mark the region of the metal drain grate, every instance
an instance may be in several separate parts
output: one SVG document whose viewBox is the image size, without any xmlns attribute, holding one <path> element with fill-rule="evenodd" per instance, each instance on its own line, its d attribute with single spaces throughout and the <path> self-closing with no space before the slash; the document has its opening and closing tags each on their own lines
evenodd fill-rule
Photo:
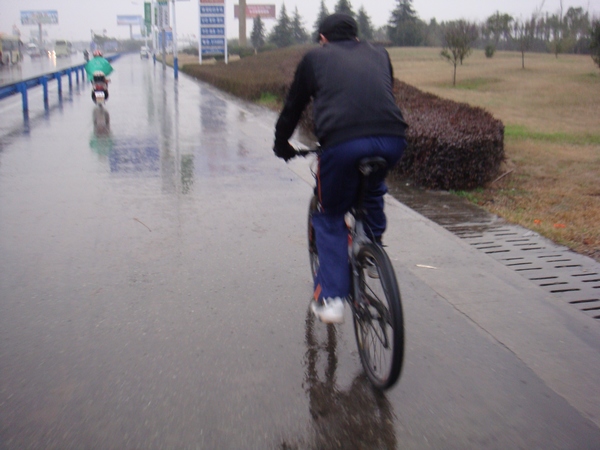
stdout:
<svg viewBox="0 0 600 450">
<path fill-rule="evenodd" d="M 592 259 L 573 252 L 565 247 L 557 245 L 530 230 L 516 225 L 512 225 L 457 196 L 444 191 L 430 191 L 412 187 L 409 180 L 391 177 L 388 181 L 391 194 L 406 205 L 470 243 L 474 247 L 496 259 L 562 301 L 566 301 L 586 314 L 600 321 L 600 264 Z"/>
<path fill-rule="evenodd" d="M 469 242 L 472 246 L 489 255 L 558 298 L 571 304 L 595 319 L 600 320 L 600 264 L 592 259 L 573 252 L 565 247 L 559 246 L 531 231 L 518 226 L 503 224 L 496 227 L 483 228 L 477 231 L 472 228 L 447 226 L 449 230 Z"/>
</svg>

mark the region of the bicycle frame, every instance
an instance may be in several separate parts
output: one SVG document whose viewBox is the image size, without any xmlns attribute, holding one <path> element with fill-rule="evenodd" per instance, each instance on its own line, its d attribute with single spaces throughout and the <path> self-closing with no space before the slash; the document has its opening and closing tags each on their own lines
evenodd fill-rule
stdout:
<svg viewBox="0 0 600 450">
<path fill-rule="evenodd" d="M 345 219 L 348 230 L 348 268 L 351 280 L 350 294 L 347 302 L 351 309 L 354 322 L 354 326 L 361 362 L 369 379 L 379 389 L 387 389 L 394 385 L 400 374 L 403 356 L 403 323 L 400 293 L 393 267 L 386 253 L 381 246 L 370 237 L 365 220 L 366 214 L 364 203 L 368 188 L 370 175 L 387 167 L 387 163 L 383 157 L 362 158 L 357 168 L 361 173 L 358 196 L 354 205 L 347 214 Z M 319 262 L 311 220 L 311 213 L 319 209 L 317 196 L 313 196 L 309 208 L 308 234 L 311 269 L 314 278 L 317 274 Z M 305 156 L 316 151 L 302 151 L 297 153 Z"/>
<path fill-rule="evenodd" d="M 365 213 L 357 208 L 352 209 L 349 213 L 352 219 L 353 223 L 349 228 L 349 257 L 352 286 L 351 293 L 353 302 L 349 302 L 355 314 L 357 313 L 355 307 L 364 300 L 356 293 L 360 293 L 359 278 L 360 267 L 357 260 L 358 252 L 362 245 L 371 242 L 366 233 L 362 217 Z"/>
<path fill-rule="evenodd" d="M 350 266 L 349 268 L 352 282 L 351 289 L 351 293 L 353 301 L 348 303 L 351 305 L 354 314 L 359 314 L 358 308 L 359 304 L 364 303 L 364 299 L 361 299 L 356 293 L 360 292 L 359 279 L 359 274 L 360 268 L 357 260 L 358 252 L 363 244 L 372 243 L 365 229 L 364 219 L 365 213 L 363 206 L 364 200 L 366 193 L 368 179 L 371 174 L 387 166 L 387 162 L 382 158 L 371 158 L 372 162 L 359 168 L 362 175 L 360 180 L 358 197 L 356 203 L 347 214 L 352 218 L 352 224 L 347 224 L 349 231 L 349 256 Z M 299 156 L 306 156 L 310 154 L 320 154 L 321 148 L 307 150 L 298 150 Z"/>
</svg>

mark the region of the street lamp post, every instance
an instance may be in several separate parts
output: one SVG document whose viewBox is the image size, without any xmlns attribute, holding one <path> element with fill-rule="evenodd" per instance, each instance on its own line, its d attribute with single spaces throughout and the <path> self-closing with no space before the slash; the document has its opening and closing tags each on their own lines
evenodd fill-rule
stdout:
<svg viewBox="0 0 600 450">
<path fill-rule="evenodd" d="M 152 44 L 153 58 L 155 63 L 155 57 L 157 44 L 156 39 L 156 31 L 155 33 L 156 24 L 155 9 L 156 7 L 155 0 L 151 0 L 151 26 L 152 40 Z"/>
<path fill-rule="evenodd" d="M 239 0 L 238 16 L 239 18 L 239 43 L 240 47 L 247 47 L 246 30 L 246 0 Z"/>
<path fill-rule="evenodd" d="M 175 6 L 176 0 L 172 0 L 173 22 L 173 29 L 172 34 L 173 32 L 172 40 L 173 38 L 172 46 L 173 44 L 173 56 L 174 78 L 178 80 L 178 58 L 177 37 L 176 14 L 176 8 Z"/>
</svg>

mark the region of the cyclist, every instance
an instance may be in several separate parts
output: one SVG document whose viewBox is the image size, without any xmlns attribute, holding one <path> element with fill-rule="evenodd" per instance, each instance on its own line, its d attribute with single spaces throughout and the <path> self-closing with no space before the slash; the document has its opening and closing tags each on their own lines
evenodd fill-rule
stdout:
<svg viewBox="0 0 600 450">
<path fill-rule="evenodd" d="M 294 131 L 305 108 L 312 99 L 315 133 L 323 150 L 319 157 L 315 191 L 320 201 L 320 210 L 312 217 L 320 263 L 314 286 L 314 300 L 311 304 L 312 311 L 322 321 L 328 323 L 342 323 L 344 319 L 344 302 L 350 292 L 350 276 L 348 268 L 347 228 L 344 219 L 345 214 L 351 207 L 358 193 L 359 174 L 356 168 L 357 162 L 364 157 L 377 156 L 385 158 L 390 168 L 400 159 L 406 146 L 405 131 L 407 126 L 393 96 L 393 70 L 386 50 L 357 39 L 357 23 L 350 15 L 336 13 L 325 18 L 319 28 L 319 47 L 308 52 L 297 66 L 294 78 L 275 129 L 274 154 L 287 161 L 298 154 L 288 142 Z M 370 182 L 365 205 L 367 216 L 365 220 L 373 239 L 381 244 L 381 237 L 386 227 L 386 219 L 383 209 L 383 197 L 387 190 L 384 172 Z"/>
</svg>

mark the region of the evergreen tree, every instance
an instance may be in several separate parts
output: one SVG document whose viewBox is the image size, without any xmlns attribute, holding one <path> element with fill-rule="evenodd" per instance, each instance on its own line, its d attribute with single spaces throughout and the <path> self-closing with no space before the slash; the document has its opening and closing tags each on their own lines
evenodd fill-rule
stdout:
<svg viewBox="0 0 600 450">
<path fill-rule="evenodd" d="M 388 37 L 387 26 L 385 25 L 374 29 L 373 41 L 374 40 L 375 41 L 384 42 L 388 40 Z"/>
<path fill-rule="evenodd" d="M 395 45 L 404 46 L 417 46 L 422 44 L 423 40 L 423 23 L 418 17 L 412 6 L 412 0 L 397 0 L 398 4 L 396 8 L 392 12 L 388 27 L 388 37 Z"/>
<path fill-rule="evenodd" d="M 283 2 L 278 21 L 271 33 L 268 40 L 279 48 L 290 46 L 294 43 L 293 39 L 293 35 L 292 24 L 285 7 L 285 5 Z"/>
<path fill-rule="evenodd" d="M 338 13 L 344 13 L 349 15 L 354 18 L 356 18 L 356 15 L 352 9 L 352 8 L 351 4 L 349 0 L 339 0 L 335 7 L 335 12 Z"/>
<path fill-rule="evenodd" d="M 302 23 L 301 15 L 300 17 L 298 9 L 296 6 L 292 22 L 292 30 L 293 40 L 295 44 L 302 44 L 308 42 L 309 36 Z"/>
<path fill-rule="evenodd" d="M 321 24 L 326 17 L 330 14 L 325 5 L 324 0 L 321 0 L 320 8 L 319 13 L 314 25 L 312 38 L 314 42 L 319 40 L 319 29 Z"/>
<path fill-rule="evenodd" d="M 430 23 L 423 27 L 423 45 L 431 47 L 441 47 L 442 45 L 441 34 L 442 36 L 441 26 L 437 22 L 435 18 L 431 18 Z"/>
<path fill-rule="evenodd" d="M 257 16 L 253 21 L 253 29 L 251 35 L 251 41 L 253 46 L 255 50 L 257 50 L 263 47 L 265 43 L 265 27 L 263 22 L 260 16 Z"/>
<path fill-rule="evenodd" d="M 357 23 L 358 21 L 358 35 L 361 40 L 372 40 L 374 32 L 373 26 L 371 20 L 363 6 L 362 5 L 358 12 Z"/>
</svg>

